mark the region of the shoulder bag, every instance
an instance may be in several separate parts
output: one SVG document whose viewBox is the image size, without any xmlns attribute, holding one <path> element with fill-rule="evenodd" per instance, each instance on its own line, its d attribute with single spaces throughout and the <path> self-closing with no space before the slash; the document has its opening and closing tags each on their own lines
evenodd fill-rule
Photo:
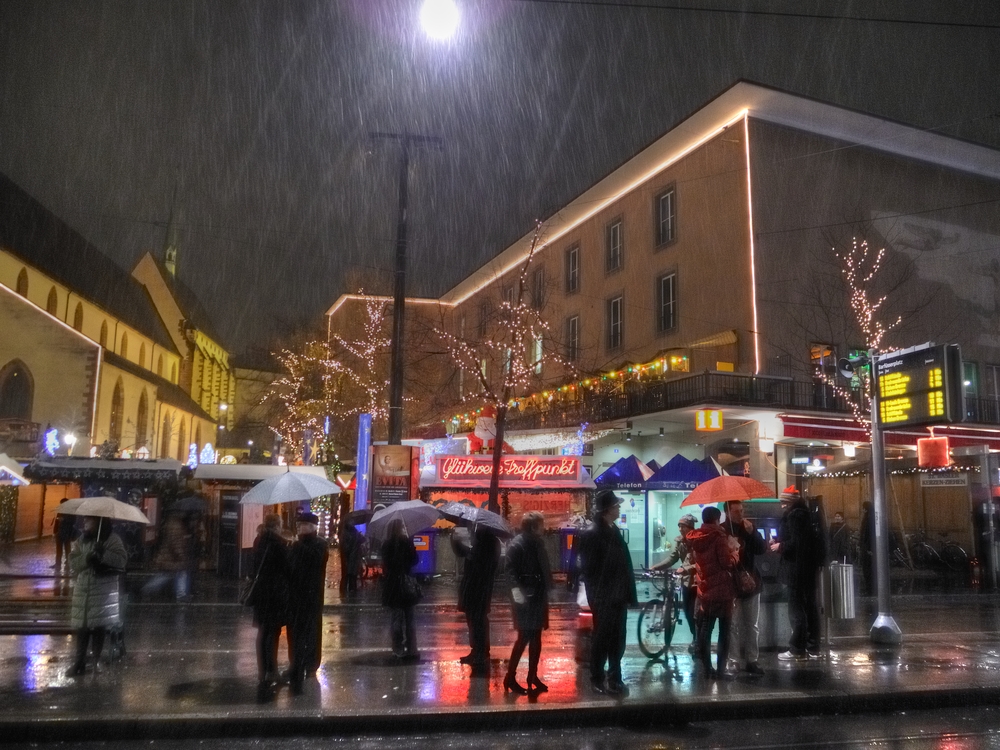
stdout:
<svg viewBox="0 0 1000 750">
<path fill-rule="evenodd" d="M 266 548 L 256 573 L 252 579 L 246 579 L 242 584 L 239 595 L 239 603 L 244 606 L 254 606 L 256 598 L 257 584 L 268 550 Z"/>
</svg>

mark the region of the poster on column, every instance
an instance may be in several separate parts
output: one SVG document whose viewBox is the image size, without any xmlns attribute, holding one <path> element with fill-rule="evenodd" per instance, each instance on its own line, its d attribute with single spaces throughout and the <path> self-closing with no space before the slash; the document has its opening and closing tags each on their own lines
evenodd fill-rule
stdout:
<svg viewBox="0 0 1000 750">
<path fill-rule="evenodd" d="M 373 458 L 371 492 L 371 507 L 376 509 L 380 506 L 385 506 L 400 500 L 414 499 L 417 495 L 416 480 L 418 473 L 417 451 L 410 446 L 392 445 L 375 445 L 373 449 Z"/>
</svg>

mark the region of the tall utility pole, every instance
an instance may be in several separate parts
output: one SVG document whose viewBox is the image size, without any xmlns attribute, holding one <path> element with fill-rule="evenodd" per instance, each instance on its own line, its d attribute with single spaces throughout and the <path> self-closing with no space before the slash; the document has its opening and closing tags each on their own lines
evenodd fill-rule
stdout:
<svg viewBox="0 0 1000 750">
<path fill-rule="evenodd" d="M 371 132 L 370 137 L 377 140 L 387 140 L 399 143 L 401 147 L 399 179 L 399 208 L 395 260 L 394 299 L 393 308 L 393 326 L 391 342 L 390 402 L 389 406 L 388 441 L 389 445 L 400 445 L 402 438 L 403 347 L 404 332 L 407 231 L 408 177 L 411 149 L 432 148 L 440 151 L 443 147 L 443 140 L 437 137 L 417 135 L 409 133 Z"/>
</svg>

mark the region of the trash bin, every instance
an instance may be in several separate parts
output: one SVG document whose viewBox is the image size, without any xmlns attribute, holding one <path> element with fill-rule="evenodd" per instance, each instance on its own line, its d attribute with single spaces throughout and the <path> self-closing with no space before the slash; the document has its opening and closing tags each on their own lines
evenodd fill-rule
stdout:
<svg viewBox="0 0 1000 750">
<path fill-rule="evenodd" d="M 831 619 L 854 619 L 856 615 L 855 610 L 855 592 L 854 569 L 853 564 L 832 563 L 829 567 L 830 613 Z"/>
<path fill-rule="evenodd" d="M 429 576 L 436 573 L 436 554 L 435 543 L 436 529 L 428 529 L 427 531 L 413 536 L 412 540 L 417 553 L 417 562 L 412 571 L 413 575 Z"/>
</svg>

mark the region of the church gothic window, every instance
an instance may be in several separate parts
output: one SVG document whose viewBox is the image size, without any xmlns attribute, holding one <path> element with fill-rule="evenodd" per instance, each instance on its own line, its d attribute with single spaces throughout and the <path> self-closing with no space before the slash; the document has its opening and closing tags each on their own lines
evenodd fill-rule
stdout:
<svg viewBox="0 0 1000 750">
<path fill-rule="evenodd" d="M 124 395 L 122 382 L 120 378 L 115 385 L 112 397 L 109 428 L 109 439 L 116 442 L 120 443 L 122 435 L 122 430 L 124 418 Z"/>
<path fill-rule="evenodd" d="M 83 312 L 82 303 L 78 302 L 76 306 L 74 315 L 73 328 L 78 331 L 82 331 L 83 323 Z"/>
<path fill-rule="evenodd" d="M 160 455 L 165 457 L 169 454 L 169 450 L 172 428 L 172 417 L 169 413 L 165 413 L 162 424 L 161 443 L 161 448 Z"/>
<path fill-rule="evenodd" d="M 108 328 L 107 323 L 105 320 L 102 324 L 100 331 L 99 343 L 103 348 L 107 348 Z"/>
<path fill-rule="evenodd" d="M 32 412 L 33 400 L 33 380 L 26 366 L 19 360 L 13 360 L 0 370 L 0 419 L 18 419 L 30 422 Z"/>
<path fill-rule="evenodd" d="M 142 367 L 145 367 L 146 358 L 145 345 L 144 343 L 140 343 L 139 358 L 138 364 Z"/>
<path fill-rule="evenodd" d="M 47 312 L 53 315 L 57 315 L 58 301 L 58 295 L 55 287 L 53 286 L 50 290 L 47 300 L 46 307 Z"/>
<path fill-rule="evenodd" d="M 157 360 L 156 371 L 156 375 L 162 377 L 163 373 L 163 357 L 161 353 Z"/>
<path fill-rule="evenodd" d="M 188 458 L 188 449 L 186 435 L 186 426 L 185 422 L 182 418 L 179 425 L 178 440 L 178 452 L 177 457 L 182 463 L 186 463 Z"/>
<path fill-rule="evenodd" d="M 148 409 L 148 403 L 146 393 L 144 389 L 140 397 L 137 413 L 136 422 L 136 432 L 135 447 L 137 450 L 145 446 L 147 441 Z"/>
<path fill-rule="evenodd" d="M 28 290 L 28 278 L 26 269 L 22 268 L 18 275 L 16 283 L 16 289 L 17 293 L 27 298 Z"/>
<path fill-rule="evenodd" d="M 123 331 L 120 344 L 120 354 L 122 357 L 127 359 L 128 351 L 128 340 L 127 333 Z"/>
</svg>

